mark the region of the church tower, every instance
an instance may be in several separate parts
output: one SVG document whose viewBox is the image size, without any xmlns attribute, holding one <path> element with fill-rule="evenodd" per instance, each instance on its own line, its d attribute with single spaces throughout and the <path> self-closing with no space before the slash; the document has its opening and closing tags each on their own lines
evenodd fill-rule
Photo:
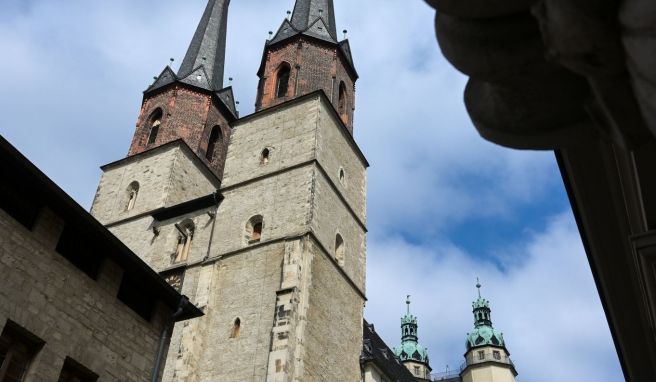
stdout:
<svg viewBox="0 0 656 382">
<path fill-rule="evenodd" d="M 401 325 L 402 341 L 400 347 L 394 349 L 396 356 L 400 359 L 403 364 L 413 375 L 419 381 L 430 381 L 431 368 L 429 364 L 428 349 L 422 346 L 418 342 L 418 328 L 417 317 L 410 313 L 410 296 L 408 296 L 406 302 L 407 308 L 407 312 L 401 319 Z"/>
<path fill-rule="evenodd" d="M 261 79 L 256 114 L 238 118 L 231 90 L 222 85 L 228 0 L 210 0 L 177 74 L 168 66 L 146 91 L 128 157 L 102 167 L 103 172 L 91 213 L 163 277 L 203 310 L 205 316 L 174 327 L 162 379 L 166 381 L 358 381 L 361 377 L 359 359 L 362 343 L 363 308 L 365 300 L 366 205 L 366 171 L 368 163 L 352 136 L 355 74 L 348 41 L 337 42 L 333 0 L 297 0 L 293 15 L 267 43 L 259 74 Z M 144 289 L 134 300 L 148 302 L 148 291 Z"/>
<path fill-rule="evenodd" d="M 333 0 L 297 0 L 290 18 L 284 20 L 276 33 L 266 42 L 264 54 L 258 73 L 260 80 L 255 110 L 260 110 L 321 89 L 332 103 L 349 132 L 353 133 L 353 116 L 355 108 L 355 85 L 358 75 L 354 65 L 350 46 L 346 37 L 340 41 L 337 34 Z"/>
<path fill-rule="evenodd" d="M 466 345 L 465 362 L 460 374 L 463 382 L 514 382 L 517 375 L 516 369 L 510 358 L 502 333 L 492 327 L 490 302 L 481 297 L 480 289 L 481 285 L 477 282 L 478 298 L 472 303 L 475 322 L 475 329 L 467 335 Z"/>
<path fill-rule="evenodd" d="M 127 156 L 135 155 L 178 139 L 183 140 L 214 173 L 217 177 L 221 178 L 231 130 L 229 125 L 238 118 L 231 86 L 223 88 L 227 19 L 229 0 L 210 0 L 177 73 L 170 66 L 166 67 L 145 92 L 136 130 Z"/>
</svg>

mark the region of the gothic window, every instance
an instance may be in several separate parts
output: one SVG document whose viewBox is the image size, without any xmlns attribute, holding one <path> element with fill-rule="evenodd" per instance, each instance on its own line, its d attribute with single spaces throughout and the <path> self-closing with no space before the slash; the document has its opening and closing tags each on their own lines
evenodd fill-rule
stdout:
<svg viewBox="0 0 656 382">
<path fill-rule="evenodd" d="M 61 372 L 59 378 L 58 382 L 94 382 L 98 380 L 98 375 L 97 375 L 88 369 L 71 358 L 67 357 L 65 361 Z"/>
<path fill-rule="evenodd" d="M 342 116 L 346 113 L 346 104 L 347 92 L 345 82 L 341 81 L 339 87 L 339 88 L 338 111 L 341 117 Z"/>
<path fill-rule="evenodd" d="M 22 328 L 8 320 L 0 336 L 0 381 L 7 382 L 19 382 L 25 380 L 25 375 L 33 358 L 43 345 L 44 342 Z"/>
<path fill-rule="evenodd" d="M 149 119 L 149 123 L 150 131 L 148 140 L 148 144 L 152 144 L 155 143 L 158 135 L 162 117 L 163 115 L 162 110 L 158 108 L 158 109 L 154 111 Z"/>
<path fill-rule="evenodd" d="M 188 219 L 180 223 L 175 225 L 178 231 L 178 237 L 176 250 L 172 258 L 173 263 L 183 262 L 187 260 L 192 242 L 195 229 L 193 222 Z"/>
<path fill-rule="evenodd" d="M 344 241 L 341 235 L 337 233 L 335 241 L 335 257 L 338 263 L 338 264 L 343 266 L 345 261 L 345 246 Z"/>
<path fill-rule="evenodd" d="M 493 356 L 495 360 L 501 360 L 501 356 L 499 351 L 493 351 Z"/>
<path fill-rule="evenodd" d="M 340 183 L 343 185 L 345 185 L 345 172 L 343 168 L 340 168 L 338 175 Z"/>
<path fill-rule="evenodd" d="M 478 351 L 478 360 L 483 360 L 485 359 L 485 355 L 484 351 Z"/>
<path fill-rule="evenodd" d="M 419 376 L 420 374 L 420 367 L 418 366 L 414 366 L 414 372 L 415 376 Z"/>
<path fill-rule="evenodd" d="M 240 318 L 236 318 L 233 323 L 229 338 L 238 338 L 240 334 L 241 325 L 241 321 Z"/>
<path fill-rule="evenodd" d="M 211 162 L 216 155 L 217 148 L 221 148 L 222 144 L 223 137 L 222 135 L 220 126 L 215 126 L 212 130 L 210 135 L 206 152 L 206 159 Z"/>
<path fill-rule="evenodd" d="M 270 151 L 268 148 L 264 148 L 262 152 L 260 158 L 260 163 L 261 165 L 265 165 L 268 164 L 270 156 Z"/>
<path fill-rule="evenodd" d="M 125 206 L 125 211 L 129 211 L 133 209 L 135 205 L 139 190 L 140 186 L 138 182 L 135 181 L 129 184 L 127 191 L 127 200 Z"/>
<path fill-rule="evenodd" d="M 289 86 L 290 74 L 291 72 L 289 64 L 284 63 L 278 71 L 277 75 L 276 90 L 276 97 L 279 98 L 285 97 L 287 95 Z"/>
<path fill-rule="evenodd" d="M 260 241 L 262 237 L 263 223 L 263 218 L 261 215 L 257 215 L 250 218 L 246 226 L 246 230 L 245 235 L 247 243 L 250 244 L 256 243 Z"/>
</svg>

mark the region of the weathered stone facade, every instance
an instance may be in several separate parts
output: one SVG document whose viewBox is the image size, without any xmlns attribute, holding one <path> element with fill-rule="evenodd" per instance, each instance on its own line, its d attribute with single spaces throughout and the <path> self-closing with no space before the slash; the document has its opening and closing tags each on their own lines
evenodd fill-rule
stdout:
<svg viewBox="0 0 656 382">
<path fill-rule="evenodd" d="M 0 380 L 55 381 L 64 375 L 90 381 L 142 381 L 151 379 L 159 349 L 165 352 L 168 345 L 163 334 L 173 321 L 197 317 L 203 314 L 167 285 L 144 263 L 4 140 L 0 136 L 0 171 L 13 181 L 0 185 L 0 332 Z"/>
<path fill-rule="evenodd" d="M 211 381 L 221 380 L 240 381 L 265 380 L 269 381 L 360 380 L 359 354 L 361 349 L 365 277 L 366 161 L 323 92 L 316 92 L 235 122 L 227 155 L 221 204 L 188 209 L 179 206 L 217 191 L 217 179 L 181 140 L 103 167 L 104 171 L 92 209 L 93 214 L 134 251 L 165 277 L 172 275 L 178 277 L 182 292 L 205 311 L 203 318 L 177 325 L 174 330 L 164 380 Z M 189 221 L 195 227 L 190 247 L 184 259 L 176 261 L 181 225 Z M 141 185 L 133 209 L 126 210 L 129 185 L 136 181 Z M 248 226 L 254 216 L 261 220 L 261 232 L 256 241 L 249 235 Z M 341 241 L 341 257 L 337 256 L 338 235 Z M 172 216 L 166 215 L 168 210 L 175 210 Z"/>
</svg>

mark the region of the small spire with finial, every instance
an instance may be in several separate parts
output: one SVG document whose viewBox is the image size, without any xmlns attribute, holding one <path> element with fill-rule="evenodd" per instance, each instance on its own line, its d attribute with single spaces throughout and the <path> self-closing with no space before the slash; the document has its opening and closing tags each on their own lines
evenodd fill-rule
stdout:
<svg viewBox="0 0 656 382">
<path fill-rule="evenodd" d="M 169 65 L 172 69 L 173 64 L 175 60 L 174 58 L 170 58 L 169 61 L 170 62 Z"/>
<path fill-rule="evenodd" d="M 287 10 L 287 20 L 291 20 L 291 16 L 292 12 L 289 10 Z"/>
<path fill-rule="evenodd" d="M 344 38 L 342 39 L 346 40 L 347 38 L 348 30 L 344 29 L 343 32 L 343 33 Z"/>
<path fill-rule="evenodd" d="M 269 38 L 267 39 L 271 40 L 273 36 L 273 31 L 270 31 L 268 32 Z"/>
<path fill-rule="evenodd" d="M 233 78 L 231 77 L 228 78 L 229 84 L 227 85 L 232 86 Z"/>
<path fill-rule="evenodd" d="M 478 276 L 477 278 L 477 282 L 476 286 L 478 290 L 478 297 L 481 298 L 481 294 L 480 290 L 481 286 Z"/>
<path fill-rule="evenodd" d="M 407 313 L 409 316 L 410 312 L 410 295 L 407 295 L 406 303 L 407 305 Z"/>
</svg>

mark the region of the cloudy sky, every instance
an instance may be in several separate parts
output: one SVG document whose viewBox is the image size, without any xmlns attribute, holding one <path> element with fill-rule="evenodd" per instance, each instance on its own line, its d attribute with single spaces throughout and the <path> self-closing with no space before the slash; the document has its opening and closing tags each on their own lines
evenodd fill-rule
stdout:
<svg viewBox="0 0 656 382">
<path fill-rule="evenodd" d="M 365 314 L 391 347 L 400 341 L 399 317 L 404 313 L 405 294 L 412 294 L 412 311 L 420 317 L 420 341 L 428 347 L 434 371 L 457 368 L 463 360 L 465 334 L 473 327 L 471 301 L 475 296 L 475 278 L 481 277 L 484 296 L 491 300 L 495 327 L 503 331 L 523 382 L 581 381 L 614 382 L 623 380 L 617 357 L 552 152 L 519 152 L 494 146 L 478 137 L 462 105 L 463 78 L 440 55 L 432 30 L 433 12 L 420 0 L 335 0 L 339 30 L 348 29 L 359 74 L 354 136 L 370 161 L 368 200 L 368 302 Z M 0 132 L 82 205 L 89 208 L 100 174 L 99 166 L 125 156 L 135 125 L 143 91 L 173 56 L 180 63 L 205 5 L 205 0 L 123 0 L 101 1 L 75 0 L 0 0 L 0 71 L 2 78 L 0 97 Z M 232 77 L 242 116 L 252 112 L 263 43 L 269 30 L 276 30 L 294 0 L 233 0 L 231 5 L 226 76 Z"/>
</svg>

